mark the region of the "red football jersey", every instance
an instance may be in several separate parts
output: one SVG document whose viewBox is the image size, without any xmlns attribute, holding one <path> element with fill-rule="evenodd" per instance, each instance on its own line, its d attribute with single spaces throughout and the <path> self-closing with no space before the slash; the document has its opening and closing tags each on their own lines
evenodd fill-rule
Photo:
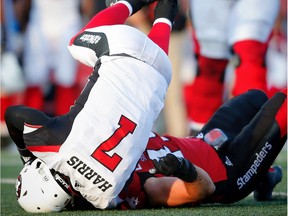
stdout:
<svg viewBox="0 0 288 216">
<path fill-rule="evenodd" d="M 183 157 L 191 161 L 195 165 L 200 167 L 206 171 L 214 182 L 222 181 L 227 179 L 226 171 L 225 167 L 222 162 L 217 153 L 213 148 L 201 139 L 192 137 L 190 138 L 178 138 L 170 136 L 161 136 L 154 134 L 150 138 L 146 149 L 139 161 L 137 166 L 134 171 L 130 180 L 122 191 L 120 196 L 125 202 L 119 207 L 123 209 L 130 208 L 137 209 L 144 208 L 149 206 L 147 198 L 144 190 L 143 185 L 148 177 L 150 177 L 149 170 L 153 168 L 153 164 L 152 160 L 157 158 L 162 157 L 169 153 L 173 153 L 175 155 L 179 157 Z M 159 177 L 163 175 L 157 174 L 153 174 Z"/>
</svg>

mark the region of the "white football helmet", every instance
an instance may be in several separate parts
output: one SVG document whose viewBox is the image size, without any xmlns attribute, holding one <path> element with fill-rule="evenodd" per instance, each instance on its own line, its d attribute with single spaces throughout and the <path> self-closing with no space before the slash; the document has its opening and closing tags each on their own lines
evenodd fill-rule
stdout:
<svg viewBox="0 0 288 216">
<path fill-rule="evenodd" d="M 34 213 L 59 211 L 63 210 L 70 201 L 72 197 L 60 186 L 60 182 L 66 189 L 68 185 L 58 174 L 52 175 L 51 171 L 47 165 L 41 160 L 37 158 L 31 163 L 26 164 L 20 173 L 16 182 L 16 194 L 18 202 L 25 211 Z"/>
</svg>

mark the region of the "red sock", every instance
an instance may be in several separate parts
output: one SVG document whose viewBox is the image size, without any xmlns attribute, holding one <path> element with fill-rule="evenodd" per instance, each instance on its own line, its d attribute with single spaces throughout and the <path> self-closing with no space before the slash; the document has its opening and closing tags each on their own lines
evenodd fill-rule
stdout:
<svg viewBox="0 0 288 216">
<path fill-rule="evenodd" d="M 128 8 L 125 4 L 119 3 L 116 4 L 110 7 L 106 8 L 98 13 L 87 23 L 85 27 L 80 30 L 70 41 L 70 45 L 72 45 L 73 42 L 75 37 L 84 31 L 85 29 L 92 28 L 100 26 L 107 25 L 124 24 L 126 20 L 130 15 L 130 12 Z"/>
<path fill-rule="evenodd" d="M 267 85 L 266 76 L 267 70 L 265 64 L 265 57 L 267 49 L 267 44 L 262 43 L 257 41 L 250 40 L 241 41 L 236 43 L 233 47 L 235 53 L 239 56 L 240 60 L 240 64 L 235 70 L 235 82 L 234 86 L 232 90 L 232 95 L 235 96 L 245 92 L 250 89 L 259 89 L 265 91 L 267 94 Z"/>
<path fill-rule="evenodd" d="M 155 24 L 154 24 L 149 33 L 148 36 L 151 40 L 163 49 L 166 54 L 168 54 L 169 49 L 169 45 L 171 28 L 167 23 L 159 22 Z"/>
<path fill-rule="evenodd" d="M 202 124 L 206 123 L 217 109 L 222 105 L 223 101 L 224 79 L 224 74 L 228 61 L 229 60 L 223 59 L 212 59 L 200 56 L 198 58 L 198 73 L 195 78 L 192 84 L 189 88 L 188 92 L 186 91 L 185 95 L 185 99 L 188 106 L 187 109 L 188 118 L 194 122 Z"/>
<path fill-rule="evenodd" d="M 44 98 L 41 87 L 35 86 L 33 87 L 27 87 L 24 96 L 24 103 L 25 105 L 36 109 L 43 110 L 44 100 Z"/>
<path fill-rule="evenodd" d="M 55 102 L 55 114 L 58 115 L 62 115 L 67 113 L 72 105 L 73 105 L 76 99 L 76 87 L 72 86 L 73 87 L 66 87 L 57 85 L 56 87 Z"/>
<path fill-rule="evenodd" d="M 119 3 L 107 8 L 106 8 L 95 15 L 86 25 L 83 29 L 91 28 L 104 25 L 111 25 L 120 24 L 124 24 L 126 20 L 130 15 L 130 12 L 128 8 L 125 4 L 124 4 Z"/>
</svg>

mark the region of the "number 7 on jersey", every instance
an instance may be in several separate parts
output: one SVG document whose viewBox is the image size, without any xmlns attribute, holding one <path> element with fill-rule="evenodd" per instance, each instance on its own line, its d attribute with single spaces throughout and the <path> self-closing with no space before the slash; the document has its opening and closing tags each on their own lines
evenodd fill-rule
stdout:
<svg viewBox="0 0 288 216">
<path fill-rule="evenodd" d="M 126 117 L 122 115 L 119 120 L 118 124 L 120 127 L 116 129 L 112 135 L 98 146 L 91 156 L 100 163 L 107 168 L 112 172 L 117 168 L 122 159 L 123 158 L 116 153 L 115 153 L 111 156 L 107 153 L 112 150 L 121 143 L 121 142 L 130 132 L 132 135 L 136 127 L 136 124 L 132 121 Z"/>
</svg>

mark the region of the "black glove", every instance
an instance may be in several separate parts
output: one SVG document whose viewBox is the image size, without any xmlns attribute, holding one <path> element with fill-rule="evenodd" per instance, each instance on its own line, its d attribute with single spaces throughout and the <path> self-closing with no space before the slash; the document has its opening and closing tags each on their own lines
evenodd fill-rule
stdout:
<svg viewBox="0 0 288 216">
<path fill-rule="evenodd" d="M 157 173 L 160 173 L 166 176 L 168 176 L 172 175 L 181 179 L 187 182 L 192 182 L 196 180 L 198 175 L 195 166 L 188 160 L 181 157 L 177 157 L 170 153 L 165 156 L 158 159 L 160 160 L 153 160 L 153 163 Z"/>
</svg>

